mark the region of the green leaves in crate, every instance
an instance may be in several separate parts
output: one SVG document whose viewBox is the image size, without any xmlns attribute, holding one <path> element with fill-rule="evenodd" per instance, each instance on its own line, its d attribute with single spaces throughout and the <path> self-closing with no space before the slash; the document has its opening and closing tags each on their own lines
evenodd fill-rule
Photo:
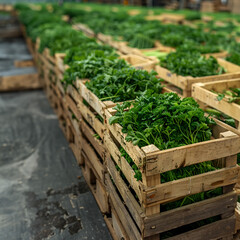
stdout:
<svg viewBox="0 0 240 240">
<path fill-rule="evenodd" d="M 153 48 L 154 46 L 154 41 L 152 40 L 148 37 L 142 34 L 136 34 L 133 38 L 129 43 L 129 46 L 136 48 L 142 49 L 149 48 Z"/>
<path fill-rule="evenodd" d="M 86 58 L 97 50 L 100 50 L 104 52 L 104 55 L 112 55 L 114 51 L 115 50 L 111 47 L 107 45 L 102 45 L 97 43 L 97 42 L 92 41 L 90 42 L 82 43 L 75 47 L 73 47 L 66 51 L 66 56 L 64 59 L 64 63 L 69 65 L 74 61 L 80 61 Z M 118 56 L 117 53 L 116 56 Z"/>
<path fill-rule="evenodd" d="M 114 108 L 118 112 L 109 120 L 110 124 L 119 123 L 122 127 L 122 131 L 127 134 L 126 141 L 131 141 L 135 145 L 142 147 L 148 145 L 153 144 L 161 150 L 172 148 L 209 140 L 211 136 L 211 132 L 210 125 L 214 123 L 210 118 L 204 116 L 204 111 L 200 109 L 198 105 L 193 98 L 185 98 L 181 100 L 175 93 L 156 94 L 151 91 L 146 91 L 143 95 L 139 96 L 133 103 L 126 102 L 121 105 L 119 104 Z M 124 110 L 130 107 L 132 103 L 133 106 L 127 111 Z"/>
<path fill-rule="evenodd" d="M 48 29 L 45 31 L 40 35 L 41 43 L 39 48 L 39 52 L 43 52 L 44 48 L 49 48 L 50 50 L 51 55 L 55 55 L 53 54 L 58 53 L 64 52 L 69 49 L 73 47 L 77 46 L 81 44 L 91 42 L 95 42 L 95 40 L 87 37 L 80 32 L 74 30 L 69 26 L 62 26 L 58 25 L 53 29 Z M 68 36 L 69 37 L 64 37 L 64 36 Z"/>
<path fill-rule="evenodd" d="M 106 53 L 105 52 L 100 50 L 95 50 L 97 51 L 94 51 L 88 56 L 83 55 L 74 57 L 79 59 L 79 61 L 74 61 L 70 64 L 70 68 L 67 69 L 64 74 L 64 82 L 67 84 L 72 84 L 76 79 L 77 78 L 82 79 L 86 78 L 93 79 L 97 78 L 98 75 L 111 70 L 112 68 L 116 69 L 120 69 L 128 66 L 126 62 L 122 59 L 118 59 L 116 55 L 113 52 L 111 55 Z"/>
<path fill-rule="evenodd" d="M 215 58 L 211 56 L 207 58 L 203 56 L 198 52 L 194 51 L 195 52 L 178 51 L 170 53 L 166 57 L 166 58 L 161 59 L 160 65 L 165 68 L 166 68 L 172 72 L 182 76 L 202 77 L 205 76 L 217 75 L 222 74 L 226 72 L 224 68 L 220 66 Z"/>
<path fill-rule="evenodd" d="M 90 81 L 86 83 L 87 88 L 91 90 L 101 101 L 107 100 L 111 100 L 114 102 L 118 102 L 122 101 L 133 100 L 137 97 L 142 95 L 143 92 L 149 89 L 156 93 L 161 93 L 162 89 L 161 81 L 155 77 L 156 73 L 154 72 L 149 73 L 144 70 L 138 70 L 134 68 L 129 67 L 119 68 L 113 67 L 115 68 L 110 68 L 106 71 L 101 74 L 99 74 Z"/>
</svg>

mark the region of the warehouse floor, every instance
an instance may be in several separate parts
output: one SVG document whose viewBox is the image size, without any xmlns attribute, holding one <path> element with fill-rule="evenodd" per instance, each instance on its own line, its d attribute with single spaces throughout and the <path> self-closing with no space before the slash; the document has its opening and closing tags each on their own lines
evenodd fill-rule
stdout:
<svg viewBox="0 0 240 240">
<path fill-rule="evenodd" d="M 64 240 L 81 239 L 93 239 L 106 240 L 111 239 L 111 237 L 96 202 L 85 181 L 65 138 L 58 125 L 58 120 L 47 100 L 43 91 L 39 90 L 31 91 L 8 93 L 0 93 L 0 207 L 0 239 L 15 240 L 27 240 L 31 239 L 35 240 L 48 239 Z M 24 56 L 29 58 L 29 54 L 22 40 L 0 40 L 0 75 L 14 75 L 18 71 L 24 71 L 21 69 L 16 69 L 13 65 L 13 59 L 18 59 Z M 29 71 L 35 71 L 32 67 Z"/>
</svg>

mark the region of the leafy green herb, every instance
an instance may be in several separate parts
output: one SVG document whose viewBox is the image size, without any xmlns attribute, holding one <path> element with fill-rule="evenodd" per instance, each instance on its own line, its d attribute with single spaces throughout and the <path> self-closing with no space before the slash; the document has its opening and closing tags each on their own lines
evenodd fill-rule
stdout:
<svg viewBox="0 0 240 240">
<path fill-rule="evenodd" d="M 170 53 L 166 57 L 166 58 L 161 60 L 160 65 L 165 68 L 166 68 L 172 72 L 178 74 L 178 75 L 187 76 L 198 77 L 216 75 L 222 74 L 226 72 L 224 68 L 218 64 L 217 60 L 213 57 L 211 56 L 207 58 L 203 56 L 198 52 L 194 51 L 195 52 L 178 51 Z"/>
<path fill-rule="evenodd" d="M 204 116 L 204 111 L 199 108 L 197 103 L 191 98 L 186 98 L 182 100 L 174 93 L 156 94 L 148 91 L 136 99 L 133 103 L 126 102 L 121 105 L 119 103 L 115 108 L 117 112 L 109 121 L 110 124 L 119 123 L 122 127 L 122 131 L 127 134 L 126 141 L 131 141 L 135 145 L 142 147 L 148 145 L 153 144 L 162 150 L 204 141 L 209 140 L 211 136 L 211 130 L 209 126 L 213 123 L 210 119 Z M 134 105 L 126 112 L 125 109 L 130 107 L 132 103 Z"/>
</svg>

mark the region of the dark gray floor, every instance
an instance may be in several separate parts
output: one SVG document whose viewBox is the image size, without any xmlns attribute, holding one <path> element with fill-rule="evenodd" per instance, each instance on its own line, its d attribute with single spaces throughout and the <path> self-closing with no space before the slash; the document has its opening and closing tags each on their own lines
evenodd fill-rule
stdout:
<svg viewBox="0 0 240 240">
<path fill-rule="evenodd" d="M 42 91 L 33 91 L 31 92 L 7 93 L 0 93 L 0 213 L 0 239 L 5 240 L 32 239 L 37 240 L 49 238 L 58 240 L 73 239 L 100 239 L 104 240 L 111 239 L 103 218 L 92 195 L 87 186 L 80 170 L 63 134 L 58 126 L 58 121 L 45 96 Z"/>
</svg>

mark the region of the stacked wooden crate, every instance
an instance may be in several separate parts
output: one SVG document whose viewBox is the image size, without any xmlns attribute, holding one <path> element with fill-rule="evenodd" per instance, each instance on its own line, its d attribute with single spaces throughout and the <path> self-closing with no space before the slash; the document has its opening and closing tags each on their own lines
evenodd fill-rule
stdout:
<svg viewBox="0 0 240 240">
<path fill-rule="evenodd" d="M 201 220 L 221 215 L 221 219 L 215 222 L 193 230 L 168 238 L 171 239 L 205 239 L 207 233 L 210 239 L 231 239 L 235 229 L 234 209 L 237 201 L 237 197 L 234 187 L 238 180 L 239 167 L 237 164 L 237 154 L 239 150 L 239 136 L 227 129 L 229 128 L 218 122 L 213 129 L 213 140 L 182 147 L 161 151 L 153 145 L 140 148 L 125 140 L 125 136 L 121 131 L 121 126 L 117 124 L 109 125 L 108 120 L 115 113 L 110 109 L 106 109 L 106 121 L 108 130 L 105 135 L 104 141 L 109 154 L 106 160 L 108 172 L 112 180 L 107 175 L 107 185 L 110 190 L 110 203 L 118 217 L 123 225 L 129 239 L 161 239 L 161 233 L 180 228 Z M 161 173 L 206 161 L 213 161 L 221 157 L 225 158 L 224 166 L 218 170 L 166 183 L 161 184 Z M 190 195 L 218 188 L 223 187 L 223 195 L 161 213 L 161 205 L 170 202 L 178 200 Z M 134 177 L 134 172 L 119 151 L 120 146 L 123 148 L 142 172 L 142 181 L 137 181 Z M 124 181 L 115 165 L 118 165 L 127 180 Z M 118 208 L 119 202 L 122 202 L 122 207 Z M 128 213 L 127 217 L 123 214 L 124 210 Z M 138 202 L 134 196 L 137 195 Z"/>
<path fill-rule="evenodd" d="M 183 76 L 172 73 L 171 71 L 165 68 L 157 65 L 155 69 L 158 74 L 158 76 L 171 84 L 178 87 L 182 89 L 182 93 L 183 97 L 188 97 L 192 96 L 192 85 L 195 83 L 202 83 L 221 80 L 222 79 L 230 79 L 239 78 L 240 76 L 240 67 L 225 60 L 220 58 L 217 59 L 217 60 L 219 64 L 220 65 L 225 69 L 227 73 L 219 75 L 209 76 L 203 77 L 199 77 Z"/>
<path fill-rule="evenodd" d="M 237 200 L 237 195 L 234 188 L 238 181 L 239 169 L 236 155 L 240 150 L 240 137 L 225 125 L 219 122 L 213 128 L 213 138 L 209 141 L 161 151 L 153 145 L 140 148 L 125 140 L 125 136 L 121 130 L 121 126 L 117 124 L 109 125 L 109 119 L 115 112 L 112 108 L 116 104 L 110 101 L 102 101 L 85 86 L 87 79 L 77 80 L 73 86 L 68 86 L 65 90 L 62 82 L 63 74 L 66 68 L 62 61 L 63 55 L 56 54 L 52 57 L 47 48 L 41 53 L 35 53 L 37 60 L 43 72 L 46 93 L 59 118 L 60 125 L 79 164 L 82 168 L 84 177 L 95 197 L 98 204 L 115 239 L 146 239 L 161 239 L 161 234 L 182 228 L 187 228 L 189 224 L 195 223 L 213 217 L 218 217 L 217 221 L 195 229 L 172 236 L 168 239 L 206 239 L 206 235 L 211 239 L 232 239 L 235 229 L 235 222 L 234 211 Z M 181 179 L 166 183 L 161 183 L 161 174 L 168 171 L 207 161 L 214 161 L 222 158 L 223 165 L 220 169 L 190 177 Z M 161 212 L 161 205 L 171 202 L 199 193 L 215 189 L 220 187 L 224 192 L 219 196 L 167 211 Z M 134 171 L 118 150 L 121 146 L 133 160 L 141 171 L 142 175 L 142 181 L 137 181 L 134 176 Z M 116 165 L 120 168 L 121 173 L 117 170 Z"/>
</svg>

